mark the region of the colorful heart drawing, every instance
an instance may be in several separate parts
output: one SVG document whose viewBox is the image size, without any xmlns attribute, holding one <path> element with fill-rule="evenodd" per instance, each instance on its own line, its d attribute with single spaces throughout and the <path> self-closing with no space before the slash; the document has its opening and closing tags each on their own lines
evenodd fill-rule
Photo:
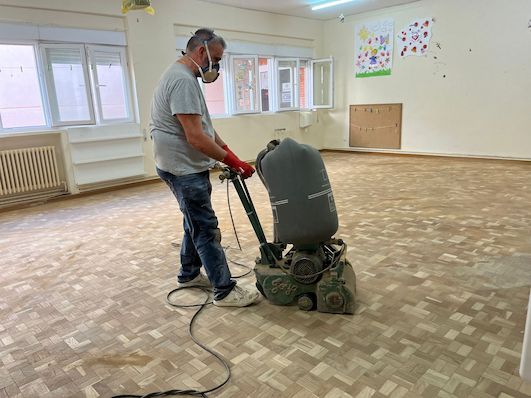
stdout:
<svg viewBox="0 0 531 398">
<path fill-rule="evenodd" d="M 406 45 L 400 53 L 401 58 L 414 55 L 418 56 L 422 56 L 427 54 L 429 50 L 429 44 L 432 36 L 433 18 L 420 18 L 413 21 L 405 28 L 399 31 L 400 32 L 397 37 L 398 42 L 403 44 L 410 43 Z"/>
</svg>

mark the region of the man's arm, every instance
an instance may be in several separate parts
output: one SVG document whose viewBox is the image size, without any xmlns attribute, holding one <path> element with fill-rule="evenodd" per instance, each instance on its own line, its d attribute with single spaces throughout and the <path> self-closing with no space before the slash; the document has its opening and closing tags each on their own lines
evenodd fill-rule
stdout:
<svg viewBox="0 0 531 398">
<path fill-rule="evenodd" d="M 226 144 L 221 138 L 218 134 L 216 130 L 215 132 L 215 141 L 219 146 L 223 148 Z"/>
<path fill-rule="evenodd" d="M 213 159 L 221 161 L 241 175 L 243 179 L 250 177 L 255 171 L 253 167 L 242 161 L 232 153 L 216 133 L 214 140 L 205 134 L 202 128 L 201 116 L 196 114 L 177 114 L 176 116 L 183 127 L 188 143 L 196 149 Z M 217 144 L 217 138 L 225 146 L 226 151 Z"/>
<path fill-rule="evenodd" d="M 226 157 L 227 153 L 217 142 L 218 136 L 216 132 L 216 140 L 214 140 L 203 132 L 201 120 L 201 116 L 197 114 L 177 114 L 176 116 L 183 127 L 188 143 L 193 147 L 213 159 L 221 161 Z"/>
</svg>

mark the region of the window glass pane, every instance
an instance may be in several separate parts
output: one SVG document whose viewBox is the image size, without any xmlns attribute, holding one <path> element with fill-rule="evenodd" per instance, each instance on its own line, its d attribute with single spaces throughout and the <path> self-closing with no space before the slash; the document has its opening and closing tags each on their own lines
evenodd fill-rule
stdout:
<svg viewBox="0 0 531 398">
<path fill-rule="evenodd" d="M 332 104 L 331 94 L 330 90 L 331 74 L 331 61 L 325 61 L 323 62 L 315 62 L 313 66 L 313 104 L 316 106 L 327 106 Z"/>
<path fill-rule="evenodd" d="M 308 66 L 309 62 L 306 60 L 301 60 L 299 70 L 299 107 L 302 109 L 309 109 L 309 97 L 308 93 L 309 93 L 308 81 L 309 75 Z"/>
<path fill-rule="evenodd" d="M 235 86 L 235 112 L 254 112 L 259 111 L 258 105 L 257 94 L 256 60 L 253 58 L 238 58 L 234 57 L 233 60 L 234 82 Z"/>
<path fill-rule="evenodd" d="M 213 115 L 222 115 L 226 114 L 225 107 L 224 82 L 224 69 L 219 70 L 220 75 L 215 82 L 207 84 L 203 84 L 205 100 L 210 114 Z"/>
<path fill-rule="evenodd" d="M 0 44 L 0 111 L 1 125 L 5 128 L 12 128 L 42 126 L 46 125 L 35 57 L 35 52 L 33 46 L 29 45 L 10 45 Z"/>
<path fill-rule="evenodd" d="M 297 106 L 296 103 L 295 89 L 296 85 L 296 77 L 297 61 L 278 61 L 278 75 L 279 103 L 279 109 L 294 108 Z"/>
<path fill-rule="evenodd" d="M 120 119 L 126 119 L 129 117 L 126 80 L 126 69 L 122 63 L 120 51 L 94 51 L 93 54 L 97 77 L 99 96 L 102 114 L 101 116 L 103 120 Z"/>
<path fill-rule="evenodd" d="M 88 100 L 81 50 L 73 48 L 46 48 L 48 64 L 48 71 L 51 72 L 56 96 L 58 117 L 60 122 L 71 121 L 85 121 L 91 119 Z"/>
<path fill-rule="evenodd" d="M 269 58 L 259 58 L 259 71 L 260 93 L 261 97 L 262 111 L 265 112 L 272 110 L 271 101 L 270 89 L 271 71 L 271 66 L 272 60 Z"/>
</svg>

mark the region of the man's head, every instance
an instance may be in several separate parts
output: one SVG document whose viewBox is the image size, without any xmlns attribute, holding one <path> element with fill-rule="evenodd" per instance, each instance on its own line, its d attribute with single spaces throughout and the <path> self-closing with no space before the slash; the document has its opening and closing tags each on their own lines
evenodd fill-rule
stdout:
<svg viewBox="0 0 531 398">
<path fill-rule="evenodd" d="M 205 28 L 201 28 L 195 32 L 193 36 L 188 41 L 186 49 L 186 56 L 189 57 L 198 68 L 195 74 L 202 77 L 204 82 L 213 82 L 217 77 L 217 72 L 219 69 L 219 63 L 222 59 L 223 53 L 226 47 L 226 43 L 223 38 L 215 34 L 213 30 Z"/>
</svg>

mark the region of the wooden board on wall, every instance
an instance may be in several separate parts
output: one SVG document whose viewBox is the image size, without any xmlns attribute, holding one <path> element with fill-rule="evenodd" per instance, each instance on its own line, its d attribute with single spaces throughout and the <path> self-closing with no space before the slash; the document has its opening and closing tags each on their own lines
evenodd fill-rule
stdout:
<svg viewBox="0 0 531 398">
<path fill-rule="evenodd" d="M 389 149 L 401 149 L 401 143 L 402 104 L 369 104 L 365 105 L 350 105 L 350 136 L 349 143 L 350 147 L 376 148 Z"/>
</svg>

